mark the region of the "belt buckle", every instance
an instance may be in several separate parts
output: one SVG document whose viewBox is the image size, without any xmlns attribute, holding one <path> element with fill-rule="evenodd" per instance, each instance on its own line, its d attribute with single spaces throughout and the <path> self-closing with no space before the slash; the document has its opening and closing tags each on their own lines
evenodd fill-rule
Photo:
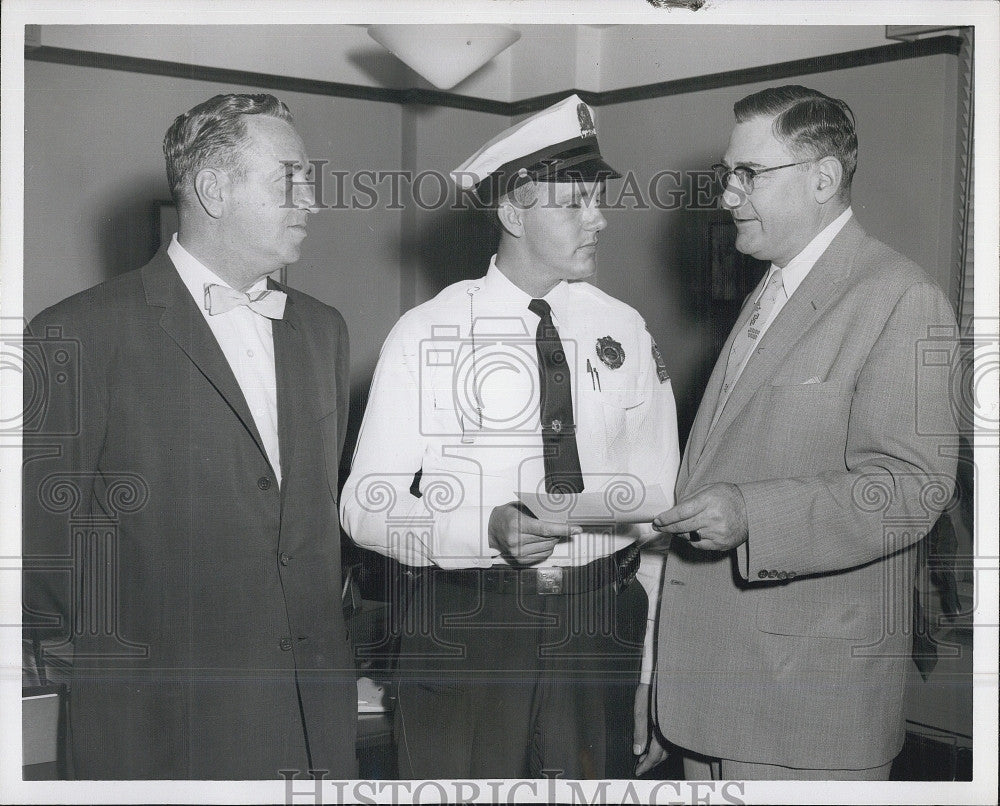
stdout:
<svg viewBox="0 0 1000 806">
<path fill-rule="evenodd" d="M 563 569 L 558 567 L 537 568 L 537 594 L 542 595 L 561 594 L 563 587 Z"/>
</svg>

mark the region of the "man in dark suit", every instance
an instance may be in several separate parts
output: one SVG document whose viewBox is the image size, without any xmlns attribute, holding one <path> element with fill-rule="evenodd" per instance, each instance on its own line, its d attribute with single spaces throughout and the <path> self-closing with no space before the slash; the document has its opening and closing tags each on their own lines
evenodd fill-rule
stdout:
<svg viewBox="0 0 1000 806">
<path fill-rule="evenodd" d="M 655 704 L 660 731 L 684 750 L 688 778 L 884 780 L 903 741 L 903 702 L 912 635 L 909 629 L 916 544 L 932 526 L 954 487 L 955 426 L 950 404 L 947 356 L 953 354 L 954 314 L 939 287 L 918 266 L 862 231 L 849 206 L 858 146 L 852 113 L 844 102 L 803 87 L 787 86 L 763 90 L 735 104 L 736 123 L 722 165 L 715 166 L 737 229 L 736 249 L 772 264 L 761 284 L 748 298 L 709 381 L 679 469 L 675 507 L 659 515 L 653 526 L 675 534 L 665 569 L 660 605 Z M 655 746 L 643 764 L 657 760 Z"/>
<path fill-rule="evenodd" d="M 285 771 L 327 770 L 332 778 L 355 778 L 356 679 L 341 609 L 337 470 L 345 433 L 348 390 L 348 346 L 345 322 L 337 310 L 267 279 L 269 274 L 297 260 L 312 199 L 306 179 L 309 164 L 287 107 L 270 95 L 218 95 L 177 118 L 163 140 L 168 177 L 179 215 L 179 232 L 148 264 L 63 301 L 33 319 L 24 343 L 27 360 L 40 369 L 26 385 L 24 481 L 24 603 L 27 628 L 73 646 L 69 721 L 72 776 L 81 779 L 276 779 Z"/>
</svg>

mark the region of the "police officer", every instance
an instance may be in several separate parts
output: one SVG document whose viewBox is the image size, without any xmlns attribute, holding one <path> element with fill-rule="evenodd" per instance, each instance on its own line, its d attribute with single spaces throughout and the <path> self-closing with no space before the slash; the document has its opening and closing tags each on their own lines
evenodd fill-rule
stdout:
<svg viewBox="0 0 1000 806">
<path fill-rule="evenodd" d="M 662 556 L 638 549 L 652 527 L 627 522 L 655 486 L 671 500 L 679 460 L 675 405 L 670 381 L 656 346 L 638 312 L 585 281 L 596 273 L 598 240 L 607 223 L 598 205 L 604 179 L 619 177 L 600 154 L 591 110 L 575 94 L 498 135 L 451 174 L 458 184 L 494 210 L 502 230 L 499 246 L 484 277 L 455 283 L 399 319 L 383 346 L 340 512 L 344 528 L 358 544 L 400 560 L 413 582 L 401 641 L 395 730 L 401 776 L 419 778 L 513 778 L 555 774 L 570 778 L 622 776 L 631 768 L 631 706 L 637 690 L 643 720 L 651 666 L 652 631 L 645 626 L 657 603 Z M 574 522 L 575 493 L 599 493 L 607 503 L 607 516 L 598 525 Z M 546 512 L 529 511 L 516 493 L 533 492 L 546 502 Z"/>
</svg>

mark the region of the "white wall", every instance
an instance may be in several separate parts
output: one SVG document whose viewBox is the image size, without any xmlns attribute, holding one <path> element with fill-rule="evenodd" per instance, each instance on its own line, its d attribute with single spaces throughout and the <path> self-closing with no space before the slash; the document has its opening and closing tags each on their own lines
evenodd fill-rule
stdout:
<svg viewBox="0 0 1000 806">
<path fill-rule="evenodd" d="M 602 28 L 601 89 L 605 90 L 712 74 L 849 51 L 894 44 L 885 38 L 885 26 L 833 26 L 675 25 L 624 25 Z"/>
<path fill-rule="evenodd" d="M 509 101 L 570 88 L 598 91 L 671 80 L 889 44 L 883 26 L 795 26 L 652 25 L 592 26 L 518 24 L 522 39 L 452 91 L 460 94 Z M 41 45 L 353 84 L 390 87 L 429 86 L 372 40 L 363 25 L 272 25 L 220 26 L 198 25 L 42 25 Z"/>
<path fill-rule="evenodd" d="M 411 204 L 406 214 L 408 241 L 404 256 L 404 274 L 412 280 L 410 297 L 404 294 L 402 310 L 429 299 L 445 286 L 458 280 L 483 275 L 498 240 L 485 214 L 470 209 L 453 209 L 460 199 L 468 207 L 468 200 L 459 196 L 449 180 L 446 205 L 435 209 L 427 209 L 441 190 L 432 180 L 422 184 L 424 205 Z M 484 143 L 511 124 L 508 117 L 452 109 L 421 107 L 408 107 L 404 112 L 404 119 L 410 135 L 410 147 L 404 154 L 406 168 L 416 176 L 424 171 L 434 171 L 446 176 Z"/>
<path fill-rule="evenodd" d="M 371 86 L 396 86 L 404 76 L 403 65 L 369 37 L 363 25 L 184 25 L 41 25 L 41 45 L 68 48 L 189 64 Z"/>
</svg>

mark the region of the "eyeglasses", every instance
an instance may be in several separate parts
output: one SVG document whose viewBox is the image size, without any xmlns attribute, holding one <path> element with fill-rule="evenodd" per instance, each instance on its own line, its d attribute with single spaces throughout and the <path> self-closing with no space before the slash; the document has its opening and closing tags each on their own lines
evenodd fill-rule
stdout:
<svg viewBox="0 0 1000 806">
<path fill-rule="evenodd" d="M 731 168 L 721 163 L 713 164 L 711 168 L 715 174 L 717 180 L 724 190 L 727 186 L 734 175 L 740 187 L 747 195 L 753 193 L 755 180 L 757 176 L 784 168 L 805 164 L 813 160 L 806 160 L 757 170 L 746 166 L 738 166 Z"/>
</svg>

